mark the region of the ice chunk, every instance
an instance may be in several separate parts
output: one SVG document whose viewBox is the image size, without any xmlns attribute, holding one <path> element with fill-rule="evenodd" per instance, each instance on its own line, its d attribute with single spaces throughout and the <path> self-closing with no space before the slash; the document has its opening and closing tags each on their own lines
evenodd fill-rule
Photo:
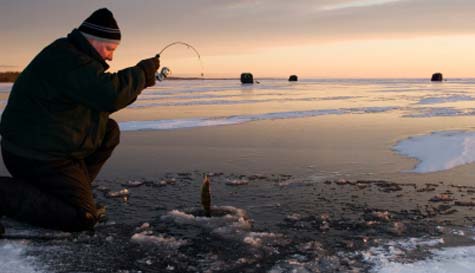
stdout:
<svg viewBox="0 0 475 273">
<path fill-rule="evenodd" d="M 150 232 L 140 232 L 142 233 L 138 233 L 134 234 L 131 238 L 131 241 L 139 244 L 146 245 L 153 245 L 162 247 L 168 249 L 177 249 L 182 246 L 188 244 L 187 240 L 177 239 L 173 237 L 165 237 L 161 235 L 155 236 L 156 235 L 151 235 Z"/>
<path fill-rule="evenodd" d="M 128 189 L 122 189 L 122 190 L 115 192 L 109 192 L 105 195 L 108 197 L 112 198 L 127 197 L 129 196 L 129 192 Z"/>
<path fill-rule="evenodd" d="M 25 256 L 25 253 L 28 247 L 28 241 L 13 242 L 6 240 L 2 240 L 0 243 L 0 273 L 42 273 L 45 271 L 36 268 L 36 262 L 33 257 Z"/>
</svg>

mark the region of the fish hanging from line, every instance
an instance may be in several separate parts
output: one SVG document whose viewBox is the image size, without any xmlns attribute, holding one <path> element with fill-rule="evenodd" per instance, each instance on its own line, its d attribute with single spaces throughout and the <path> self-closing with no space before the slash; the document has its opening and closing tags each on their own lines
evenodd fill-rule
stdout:
<svg viewBox="0 0 475 273">
<path fill-rule="evenodd" d="M 211 204 L 210 185 L 210 179 L 209 179 L 207 174 L 204 174 L 204 177 L 203 182 L 201 188 L 201 203 L 205 213 L 206 218 L 207 217 L 211 217 Z"/>
</svg>

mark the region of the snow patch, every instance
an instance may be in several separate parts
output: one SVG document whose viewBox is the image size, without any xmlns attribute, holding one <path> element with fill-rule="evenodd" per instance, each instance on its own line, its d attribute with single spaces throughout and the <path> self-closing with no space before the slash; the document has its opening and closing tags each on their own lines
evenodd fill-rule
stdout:
<svg viewBox="0 0 475 273">
<path fill-rule="evenodd" d="M 472 273 L 475 266 L 475 246 L 471 246 L 439 248 L 443 243 L 443 239 L 437 239 L 426 241 L 412 238 L 412 242 L 404 242 L 400 243 L 394 242 L 382 247 L 372 248 L 363 254 L 366 260 L 374 265 L 370 272 L 377 273 L 393 273 L 397 272 L 416 273 Z M 411 262 L 404 261 L 403 257 L 406 255 L 408 250 L 412 250 L 418 247 L 427 249 L 429 252 L 429 257 L 425 259 Z"/>
<path fill-rule="evenodd" d="M 2 240 L 0 243 L 0 272 L 5 273 L 43 273 L 44 271 L 40 270 L 35 267 L 35 257 L 27 256 L 26 252 L 28 247 L 28 242 L 26 241 L 13 242 L 6 240 Z"/>
<path fill-rule="evenodd" d="M 394 150 L 401 155 L 417 159 L 419 162 L 412 171 L 418 173 L 426 173 L 447 170 L 462 165 L 471 163 L 475 161 L 475 132 L 455 131 L 443 131 L 441 132 L 434 132 L 428 135 L 411 137 L 398 143 L 394 146 Z"/>
</svg>

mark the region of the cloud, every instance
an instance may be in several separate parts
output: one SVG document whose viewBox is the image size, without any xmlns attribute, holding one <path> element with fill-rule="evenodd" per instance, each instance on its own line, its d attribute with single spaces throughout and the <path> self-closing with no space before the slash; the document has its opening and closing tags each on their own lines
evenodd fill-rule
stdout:
<svg viewBox="0 0 475 273">
<path fill-rule="evenodd" d="M 321 16 L 316 16 L 310 24 L 306 24 L 301 26 L 308 31 L 310 25 L 318 26 L 319 30 L 319 34 L 324 36 L 338 34 L 339 38 L 360 36 L 361 37 L 388 38 L 410 37 L 424 35 L 447 35 L 474 34 L 475 24 L 475 20 L 471 11 L 475 8 L 475 2 L 466 0 L 455 0 L 451 1 L 439 0 L 415 0 L 413 1 L 399 1 L 384 5 L 374 5 L 370 7 L 362 8 L 350 8 L 322 11 Z"/>
<path fill-rule="evenodd" d="M 186 40 L 198 46 L 205 44 L 219 51 L 224 51 L 228 48 L 235 52 L 246 47 L 266 47 L 270 45 L 288 46 L 325 42 L 361 39 L 396 39 L 426 36 L 457 35 L 475 34 L 475 18 L 471 11 L 475 10 L 475 0 L 363 0 L 312 0 L 246 0 L 242 1 L 230 0 L 205 0 L 193 2 L 192 6 L 183 5 L 182 0 L 173 1 L 174 8 L 168 12 L 163 11 L 164 20 L 160 20 L 165 37 L 174 37 L 178 35 L 186 35 Z M 170 16 L 174 18 L 164 19 Z"/>
<path fill-rule="evenodd" d="M 369 6 L 383 5 L 397 2 L 404 1 L 405 0 L 361 0 L 359 1 L 354 1 L 342 2 L 342 3 L 325 6 L 322 7 L 322 10 L 334 10 L 352 8 L 371 7 Z"/>
</svg>

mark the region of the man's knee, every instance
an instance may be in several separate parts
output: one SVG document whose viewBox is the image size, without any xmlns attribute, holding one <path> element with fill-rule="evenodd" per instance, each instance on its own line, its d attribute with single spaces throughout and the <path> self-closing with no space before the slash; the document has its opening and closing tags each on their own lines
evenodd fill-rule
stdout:
<svg viewBox="0 0 475 273">
<path fill-rule="evenodd" d="M 120 142 L 120 130 L 118 125 L 116 121 L 112 119 L 108 119 L 106 132 L 104 141 L 106 142 L 106 146 L 110 147 L 114 147 L 118 145 Z"/>
</svg>

